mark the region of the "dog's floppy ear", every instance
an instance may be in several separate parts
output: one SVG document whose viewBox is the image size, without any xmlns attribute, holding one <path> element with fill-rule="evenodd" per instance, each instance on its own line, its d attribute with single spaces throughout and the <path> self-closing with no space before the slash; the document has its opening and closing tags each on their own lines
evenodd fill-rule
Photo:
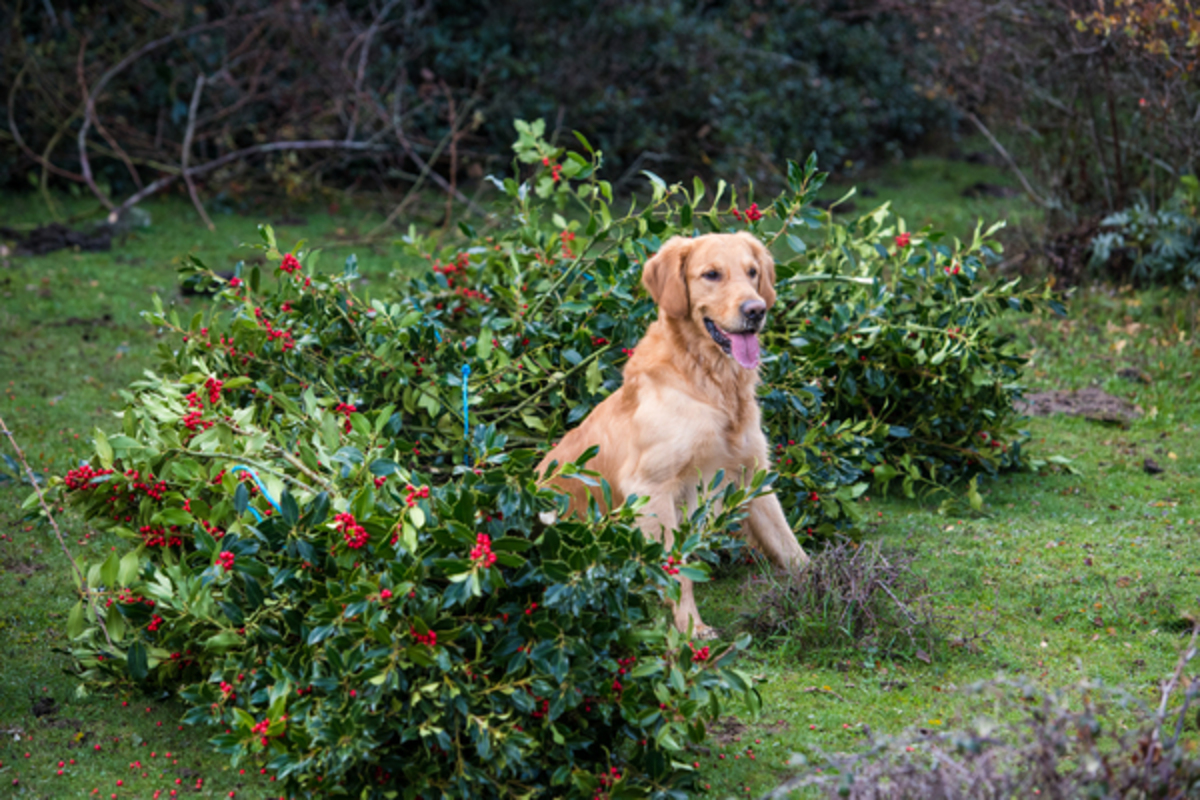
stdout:
<svg viewBox="0 0 1200 800">
<path fill-rule="evenodd" d="M 770 252 L 757 237 L 746 231 L 741 231 L 737 234 L 742 237 L 750 244 L 758 265 L 757 291 L 766 303 L 768 308 L 772 308 L 776 301 L 776 293 L 774 287 L 776 277 L 775 262 Z"/>
<path fill-rule="evenodd" d="M 676 236 L 670 239 L 662 246 L 658 253 L 647 261 L 643 268 L 642 283 L 657 304 L 667 316 L 678 318 L 686 318 L 690 312 L 690 302 L 685 273 L 686 258 L 691 245 L 691 239 Z"/>
</svg>

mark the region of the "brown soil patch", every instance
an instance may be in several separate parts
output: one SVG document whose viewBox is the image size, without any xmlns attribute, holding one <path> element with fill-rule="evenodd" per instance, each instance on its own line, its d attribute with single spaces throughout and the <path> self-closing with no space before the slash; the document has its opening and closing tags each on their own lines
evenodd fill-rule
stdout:
<svg viewBox="0 0 1200 800">
<path fill-rule="evenodd" d="M 1060 390 L 1028 394 L 1014 405 L 1018 412 L 1034 416 L 1048 416 L 1054 414 L 1081 416 L 1094 421 L 1127 425 L 1144 413 L 1141 407 L 1120 398 L 1111 395 L 1094 386 L 1074 391 Z"/>
<path fill-rule="evenodd" d="M 736 738 L 746 734 L 749 728 L 735 716 L 722 717 L 708 726 L 708 734 L 716 745 L 725 745 L 734 742 Z"/>
</svg>

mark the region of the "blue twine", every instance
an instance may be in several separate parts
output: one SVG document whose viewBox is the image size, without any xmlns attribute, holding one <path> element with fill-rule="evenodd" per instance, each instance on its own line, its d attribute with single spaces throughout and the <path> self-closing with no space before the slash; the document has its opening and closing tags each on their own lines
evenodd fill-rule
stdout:
<svg viewBox="0 0 1200 800">
<path fill-rule="evenodd" d="M 463 419 L 464 429 L 464 462 L 466 466 L 471 466 L 470 455 L 469 401 L 469 396 L 468 383 L 471 372 L 470 364 L 464 363 L 461 368 L 462 386 Z"/>
<path fill-rule="evenodd" d="M 244 465 L 237 465 L 228 471 L 231 475 L 240 471 L 245 472 L 251 476 L 262 494 L 276 511 L 282 515 L 282 510 L 278 503 L 273 499 L 268 490 L 255 471 Z M 263 516 L 252 505 L 247 507 L 255 516 L 257 522 L 263 522 Z"/>
</svg>

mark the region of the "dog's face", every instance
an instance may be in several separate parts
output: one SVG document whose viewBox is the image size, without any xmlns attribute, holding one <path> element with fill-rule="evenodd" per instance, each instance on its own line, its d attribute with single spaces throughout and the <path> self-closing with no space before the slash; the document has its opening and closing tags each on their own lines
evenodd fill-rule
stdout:
<svg viewBox="0 0 1200 800">
<path fill-rule="evenodd" d="M 775 302 L 775 271 L 773 258 L 757 238 L 745 231 L 734 234 L 710 234 L 694 238 L 675 237 L 667 241 L 656 255 L 647 262 L 643 271 L 643 284 L 667 316 L 691 323 L 720 350 L 747 370 L 757 368 L 759 361 L 758 334 L 764 323 L 766 312 Z"/>
</svg>

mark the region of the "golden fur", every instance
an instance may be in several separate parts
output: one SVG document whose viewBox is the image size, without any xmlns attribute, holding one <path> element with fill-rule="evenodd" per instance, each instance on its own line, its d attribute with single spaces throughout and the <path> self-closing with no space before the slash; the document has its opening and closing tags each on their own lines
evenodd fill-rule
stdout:
<svg viewBox="0 0 1200 800">
<path fill-rule="evenodd" d="M 586 507 L 589 490 L 603 507 L 600 491 L 576 480 L 543 474 L 552 462 L 571 463 L 592 445 L 599 445 L 599 455 L 587 465 L 602 475 L 611 486 L 613 504 L 620 506 L 631 493 L 650 498 L 639 523 L 648 534 L 663 538 L 670 549 L 680 510 L 695 506 L 698 483 L 708 484 L 719 470 L 738 482 L 769 465 L 769 453 L 756 398 L 757 370 L 757 337 L 753 337 L 753 358 L 746 354 L 748 345 L 725 351 L 704 323 L 707 317 L 728 340 L 749 341 L 747 335 L 761 327 L 764 313 L 774 302 L 774 261 L 764 246 L 748 233 L 671 238 L 644 267 L 642 282 L 660 307 L 659 317 L 648 329 L 625 368 L 623 386 L 594 409 L 578 427 L 568 432 L 539 465 L 538 472 L 571 497 L 574 511 Z M 752 500 L 742 534 L 777 564 L 794 570 L 809 560 L 789 528 L 777 497 L 770 495 Z M 673 610 L 676 627 L 686 632 L 690 623 L 696 636 L 710 636 L 714 633 L 699 618 L 691 581 L 681 576 L 682 598 Z"/>
</svg>

